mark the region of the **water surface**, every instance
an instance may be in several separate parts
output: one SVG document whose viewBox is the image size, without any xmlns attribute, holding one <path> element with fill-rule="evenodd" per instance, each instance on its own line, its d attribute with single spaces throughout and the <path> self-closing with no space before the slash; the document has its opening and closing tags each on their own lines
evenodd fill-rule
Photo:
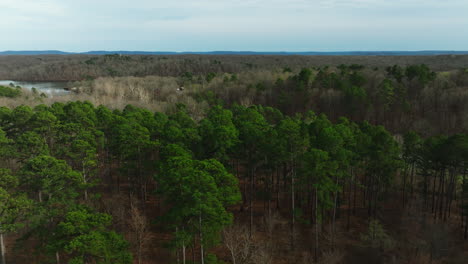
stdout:
<svg viewBox="0 0 468 264">
<path fill-rule="evenodd" d="M 36 88 L 39 94 L 40 93 L 44 93 L 48 95 L 65 95 L 70 93 L 70 91 L 66 90 L 68 83 L 66 82 L 30 82 L 18 81 L 4 80 L 0 80 L 0 86 L 10 86 L 10 84 L 14 85 L 15 86 L 19 86 L 25 89 L 31 90 L 32 88 Z"/>
</svg>

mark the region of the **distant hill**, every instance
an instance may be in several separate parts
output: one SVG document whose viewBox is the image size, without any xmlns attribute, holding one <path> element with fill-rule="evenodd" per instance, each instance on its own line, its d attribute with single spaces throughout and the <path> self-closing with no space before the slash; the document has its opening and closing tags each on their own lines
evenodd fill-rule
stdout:
<svg viewBox="0 0 468 264">
<path fill-rule="evenodd" d="M 328 56 L 333 55 L 340 56 L 344 55 L 367 56 L 409 56 L 426 55 L 424 56 L 433 55 L 468 55 L 468 51 L 445 51 L 439 50 L 417 51 L 350 51 L 328 52 L 316 52 L 312 51 L 308 52 L 267 52 L 245 51 L 221 51 L 199 52 L 181 52 L 159 51 L 99 51 L 77 52 L 67 52 L 56 50 L 43 50 L 41 51 L 6 51 L 0 52 L 0 56 L 5 55 L 70 55 L 75 54 L 98 55 L 120 54 L 125 55 L 182 55 L 186 54 L 207 55 L 313 55 L 317 56 L 324 55 Z"/>
<path fill-rule="evenodd" d="M 6 51 L 0 52 L 0 55 L 53 55 L 51 54 L 58 55 L 63 55 L 72 54 L 74 53 L 65 52 L 57 50 L 46 50 L 42 51 Z"/>
</svg>

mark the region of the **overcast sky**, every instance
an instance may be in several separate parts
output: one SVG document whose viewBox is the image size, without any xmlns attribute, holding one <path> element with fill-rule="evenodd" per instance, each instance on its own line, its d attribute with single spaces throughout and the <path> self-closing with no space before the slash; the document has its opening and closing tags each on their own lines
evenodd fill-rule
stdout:
<svg viewBox="0 0 468 264">
<path fill-rule="evenodd" d="M 468 50 L 468 0 L 197 0 L 15 0 L 0 0 L 0 50 L 36 50 L 55 49 L 67 51 L 108 50 L 176 51 L 248 50 L 253 51 L 324 51 L 379 50 Z"/>
</svg>

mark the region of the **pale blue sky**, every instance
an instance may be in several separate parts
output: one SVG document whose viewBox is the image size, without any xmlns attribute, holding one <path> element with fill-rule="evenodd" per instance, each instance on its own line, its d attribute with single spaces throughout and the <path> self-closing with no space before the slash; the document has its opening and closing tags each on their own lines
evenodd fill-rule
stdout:
<svg viewBox="0 0 468 264">
<path fill-rule="evenodd" d="M 318 51 L 383 50 L 468 50 L 468 0 L 279 0 L 175 0 L 169 1 L 147 0 L 0 0 L 0 50 L 34 50 L 55 49 L 67 51 L 108 50 L 176 51 L 248 50 L 253 51 Z"/>
</svg>

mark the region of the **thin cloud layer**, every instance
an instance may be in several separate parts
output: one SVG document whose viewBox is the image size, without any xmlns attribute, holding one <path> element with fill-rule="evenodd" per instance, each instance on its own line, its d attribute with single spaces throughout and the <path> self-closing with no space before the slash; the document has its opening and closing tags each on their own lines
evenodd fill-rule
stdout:
<svg viewBox="0 0 468 264">
<path fill-rule="evenodd" d="M 208 1 L 181 0 L 177 1 L 143 0 L 126 1 L 121 0 L 0 0 L 0 34 L 9 37 L 0 44 L 0 50 L 23 49 L 58 49 L 70 51 L 82 51 L 90 49 L 163 50 L 185 51 L 230 50 L 289 50 L 293 51 L 314 50 L 320 51 L 333 50 L 387 50 L 464 49 L 468 46 L 468 2 L 459 0 L 440 1 L 430 0 L 294 0 L 250 0 L 240 1 L 226 0 Z"/>
</svg>

